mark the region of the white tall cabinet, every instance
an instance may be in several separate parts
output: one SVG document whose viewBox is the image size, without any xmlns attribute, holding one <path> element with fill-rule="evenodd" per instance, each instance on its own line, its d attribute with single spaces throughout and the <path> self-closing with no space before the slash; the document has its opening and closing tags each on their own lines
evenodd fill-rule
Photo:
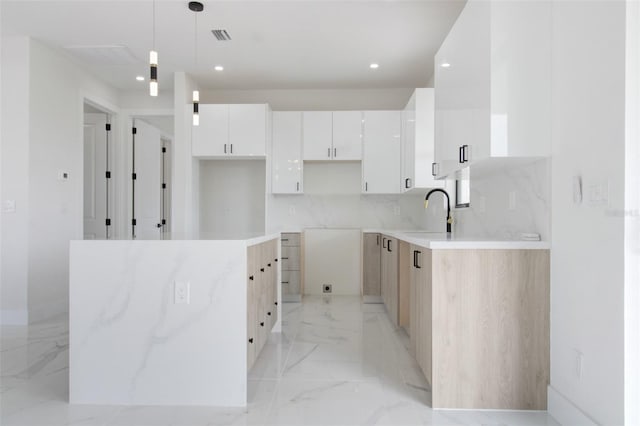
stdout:
<svg viewBox="0 0 640 426">
<path fill-rule="evenodd" d="M 302 112 L 273 112 L 272 117 L 272 157 L 271 161 L 272 169 L 272 193 L 281 194 L 298 194 L 303 192 L 303 172 L 302 149 Z"/>
<path fill-rule="evenodd" d="M 364 135 L 362 169 L 362 192 L 369 194 L 385 194 L 400 193 L 401 145 L 402 124 L 400 111 L 365 111 L 364 116 Z"/>
<path fill-rule="evenodd" d="M 192 156 L 197 157 L 227 157 L 231 156 L 244 157 L 264 157 L 266 153 L 266 143 L 270 111 L 269 106 L 265 104 L 200 104 L 199 108 L 200 120 L 200 126 L 192 126 Z"/>
<path fill-rule="evenodd" d="M 549 2 L 489 2 L 481 0 L 469 0 L 435 57 L 435 75 L 436 159 L 438 176 L 446 176 L 461 168 L 494 159 L 545 157 L 550 156 L 550 107 L 551 7 Z"/>
<path fill-rule="evenodd" d="M 303 115 L 303 130 L 304 160 L 309 161 L 358 161 L 362 159 L 362 111 L 337 111 L 333 112 L 323 111 L 305 111 Z"/>
</svg>

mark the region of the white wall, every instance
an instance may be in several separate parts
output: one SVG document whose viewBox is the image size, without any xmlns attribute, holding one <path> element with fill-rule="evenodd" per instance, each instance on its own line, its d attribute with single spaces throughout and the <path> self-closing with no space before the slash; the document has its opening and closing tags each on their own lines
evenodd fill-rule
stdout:
<svg viewBox="0 0 640 426">
<path fill-rule="evenodd" d="M 265 211 L 264 196 L 266 188 L 265 181 L 265 160 L 201 160 L 200 165 L 200 232 L 212 238 L 222 239 L 264 233 L 265 219 Z"/>
<path fill-rule="evenodd" d="M 633 0 L 627 0 L 626 77 L 627 91 L 626 107 L 625 202 L 625 321 L 625 419 L 627 424 L 640 424 L 640 119 L 640 29 L 640 2 Z"/>
<path fill-rule="evenodd" d="M 20 182 L 21 187 L 13 187 L 11 197 L 20 199 L 15 217 L 17 234 L 3 236 L 3 243 L 13 251 L 11 258 L 3 257 L 3 262 L 12 262 L 8 273 L 16 273 L 15 280 L 11 278 L 12 294 L 20 295 L 27 291 L 29 322 L 66 312 L 68 307 L 68 255 L 69 239 L 82 239 L 83 213 L 82 193 L 83 181 L 83 96 L 89 96 L 113 105 L 117 104 L 117 92 L 97 80 L 69 60 L 34 40 L 22 39 L 19 45 L 13 45 L 18 62 L 7 61 L 7 67 L 20 63 L 19 74 L 8 74 L 2 86 L 8 87 L 21 86 L 18 100 L 7 113 L 17 114 L 13 137 L 5 141 L 14 151 L 8 149 L 3 157 L 4 164 L 18 164 L 21 172 L 2 182 Z M 59 171 L 66 171 L 70 178 L 65 181 L 58 180 Z M 3 103 L 13 101 L 3 91 Z M 27 233 L 23 230 L 27 219 Z M 15 191 L 22 193 L 19 198 Z M 29 78 L 25 86 L 24 78 Z"/>
<path fill-rule="evenodd" d="M 399 89 L 388 89 L 334 90 L 329 89 L 315 90 L 213 90 L 201 91 L 201 103 L 268 103 L 274 111 L 301 110 L 372 110 L 403 109 L 414 89 L 409 87 Z"/>
<path fill-rule="evenodd" d="M 551 386 L 549 409 L 552 415 L 563 424 L 575 424 L 581 413 L 598 424 L 624 424 L 624 218 L 612 212 L 624 209 L 625 167 L 625 3 L 620 1 L 567 2 L 558 0 L 553 5 L 552 103 L 552 189 L 551 320 Z M 581 176 L 586 190 L 585 199 L 581 204 L 573 203 L 572 180 L 573 176 Z M 608 202 L 590 202 L 589 190 L 592 185 L 608 185 Z M 580 355 L 582 360 L 582 372 L 577 368 Z"/>
<path fill-rule="evenodd" d="M 28 236 L 29 224 L 28 220 L 29 202 L 28 188 L 29 182 L 29 50 L 30 42 L 27 37 L 4 37 L 2 41 L 1 73 L 2 99 L 1 113 L 2 169 L 1 181 L 2 221 L 2 253 L 0 269 L 0 305 L 1 313 L 0 324 L 25 324 L 28 319 L 27 295 L 28 275 L 27 259 L 28 255 Z M 15 212 L 5 212 L 6 200 L 13 200 L 15 204 Z"/>
</svg>

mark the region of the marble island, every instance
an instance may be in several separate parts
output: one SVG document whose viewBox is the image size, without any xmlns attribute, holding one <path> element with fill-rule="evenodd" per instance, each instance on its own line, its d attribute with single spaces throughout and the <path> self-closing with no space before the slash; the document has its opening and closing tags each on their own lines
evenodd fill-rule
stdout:
<svg viewBox="0 0 640 426">
<path fill-rule="evenodd" d="M 142 405 L 193 405 L 243 407 L 247 402 L 247 377 L 250 357 L 254 356 L 256 346 L 246 343 L 253 338 L 249 321 L 258 320 L 250 308 L 258 281 L 248 281 L 248 269 L 256 264 L 256 253 L 273 257 L 274 262 L 269 261 L 269 277 L 262 280 L 270 286 L 260 304 L 269 305 L 269 321 L 261 329 L 279 331 L 281 314 L 278 265 L 279 249 L 279 234 L 253 236 L 245 239 L 97 240 L 72 241 L 70 245 L 70 402 L 77 404 Z"/>
</svg>

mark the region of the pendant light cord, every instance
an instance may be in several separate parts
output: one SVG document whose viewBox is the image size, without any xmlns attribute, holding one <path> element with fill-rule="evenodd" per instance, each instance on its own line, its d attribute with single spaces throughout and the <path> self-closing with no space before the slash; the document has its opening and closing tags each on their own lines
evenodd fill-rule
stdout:
<svg viewBox="0 0 640 426">
<path fill-rule="evenodd" d="M 195 45 L 194 54 L 194 61 L 196 69 L 195 70 L 197 73 L 198 57 L 198 33 L 197 18 L 198 14 L 197 11 L 194 15 L 195 22 L 194 29 L 195 27 L 194 34 L 194 47 Z"/>
<path fill-rule="evenodd" d="M 152 3 L 152 15 L 153 19 L 152 36 L 152 46 L 154 51 L 155 51 L 156 43 L 156 15 L 155 0 L 153 0 Z"/>
</svg>

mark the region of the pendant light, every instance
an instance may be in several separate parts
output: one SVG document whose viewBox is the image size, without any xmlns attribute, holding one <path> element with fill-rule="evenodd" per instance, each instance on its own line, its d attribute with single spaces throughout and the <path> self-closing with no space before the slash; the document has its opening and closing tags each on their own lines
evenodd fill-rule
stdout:
<svg viewBox="0 0 640 426">
<path fill-rule="evenodd" d="M 198 55 L 198 44 L 197 21 L 197 16 L 198 12 L 202 12 L 204 8 L 203 4 L 195 1 L 191 1 L 188 6 L 190 10 L 194 12 L 195 21 L 194 26 L 194 62 L 197 69 Z M 193 120 L 192 122 L 193 126 L 199 126 L 199 90 L 194 90 L 192 94 L 193 110 Z"/>
<path fill-rule="evenodd" d="M 152 17 L 153 22 L 152 37 L 153 35 L 152 49 L 149 54 L 150 70 L 149 88 L 150 96 L 157 97 L 158 95 L 157 69 L 158 63 L 158 54 L 155 48 L 156 31 L 155 26 L 155 0 L 152 1 L 153 8 Z"/>
</svg>

